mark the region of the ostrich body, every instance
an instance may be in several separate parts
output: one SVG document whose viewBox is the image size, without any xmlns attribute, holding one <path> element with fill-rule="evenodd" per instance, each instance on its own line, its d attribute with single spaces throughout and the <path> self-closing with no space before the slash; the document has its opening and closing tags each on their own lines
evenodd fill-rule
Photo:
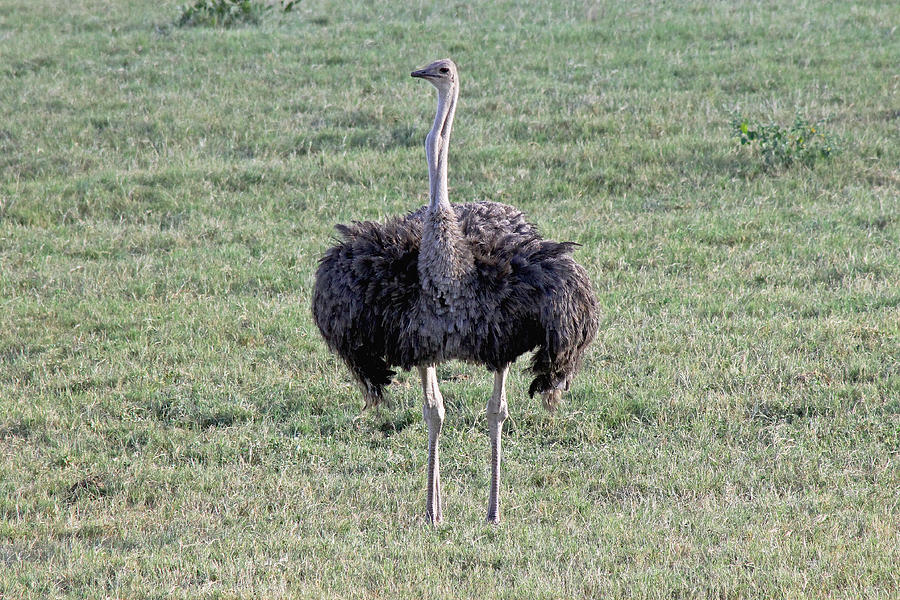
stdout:
<svg viewBox="0 0 900 600">
<path fill-rule="evenodd" d="M 596 302 L 586 272 L 570 256 L 575 243 L 544 240 L 519 210 L 493 201 L 451 205 L 447 189 L 447 152 L 459 89 L 456 65 L 446 58 L 410 74 L 430 81 L 438 90 L 438 111 L 425 145 L 429 170 L 430 204 L 404 216 L 382 222 L 362 222 L 336 226 L 343 239 L 324 254 L 317 272 L 312 306 L 314 318 L 330 349 L 342 358 L 362 387 L 366 407 L 379 404 L 394 373 L 391 367 L 419 369 L 424 395 L 423 415 L 429 429 L 426 518 L 433 523 L 442 521 L 438 441 L 445 413 L 436 375 L 436 365 L 446 360 L 457 359 L 484 365 L 494 373 L 494 391 L 486 406 L 491 448 L 491 483 L 487 515 L 488 522 L 499 522 L 499 478 L 502 423 L 508 414 L 505 386 L 509 365 L 524 353 L 537 349 L 530 364 L 534 375 L 528 394 L 542 393 L 545 407 L 553 410 L 570 383 L 598 326 Z"/>
</svg>

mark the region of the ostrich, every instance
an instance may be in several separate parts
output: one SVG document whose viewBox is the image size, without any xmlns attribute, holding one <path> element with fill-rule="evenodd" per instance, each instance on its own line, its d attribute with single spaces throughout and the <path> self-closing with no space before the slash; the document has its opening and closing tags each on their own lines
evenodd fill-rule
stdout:
<svg viewBox="0 0 900 600">
<path fill-rule="evenodd" d="M 447 162 L 450 134 L 460 88 L 456 64 L 444 58 L 410 74 L 437 87 L 437 114 L 425 142 L 429 176 L 430 203 L 407 215 L 379 223 L 367 221 L 335 226 L 342 239 L 324 253 L 317 271 L 312 306 L 314 318 L 329 348 L 340 356 L 361 386 L 366 408 L 380 404 L 394 372 L 390 367 L 418 368 L 424 396 L 423 415 L 428 431 L 426 519 L 434 525 L 442 521 L 438 439 L 446 416 L 435 366 L 452 358 L 484 365 L 494 373 L 494 389 L 486 407 L 491 453 L 491 480 L 487 513 L 487 522 L 500 523 L 499 490 L 502 424 L 507 416 L 506 381 L 509 367 L 520 355 L 536 349 L 530 365 L 534 376 L 528 395 L 542 394 L 544 406 L 552 412 L 571 381 L 598 326 L 596 301 L 586 271 L 571 258 L 574 243 L 544 240 L 521 212 L 507 205 L 488 201 L 452 205 L 448 199 Z"/>
</svg>

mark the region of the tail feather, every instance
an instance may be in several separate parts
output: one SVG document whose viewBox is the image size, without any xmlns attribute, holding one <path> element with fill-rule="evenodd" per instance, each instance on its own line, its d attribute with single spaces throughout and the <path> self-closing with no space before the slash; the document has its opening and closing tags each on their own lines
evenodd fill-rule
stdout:
<svg viewBox="0 0 900 600">
<path fill-rule="evenodd" d="M 364 397 L 364 409 L 378 406 L 386 401 L 385 388 L 389 386 L 396 372 L 390 369 L 382 358 L 367 356 L 361 353 L 344 357 L 346 364 L 361 386 Z"/>
<path fill-rule="evenodd" d="M 546 299 L 541 309 L 542 324 L 546 333 L 545 339 L 532 358 L 531 369 L 535 376 L 529 387 L 529 396 L 533 397 L 535 393 L 544 394 L 545 406 L 552 410 L 559 401 L 563 391 L 567 391 L 574 376 L 580 367 L 586 349 L 596 334 L 598 327 L 597 304 L 588 278 L 583 268 L 571 260 L 569 277 L 565 279 L 566 284 L 558 287 Z"/>
</svg>

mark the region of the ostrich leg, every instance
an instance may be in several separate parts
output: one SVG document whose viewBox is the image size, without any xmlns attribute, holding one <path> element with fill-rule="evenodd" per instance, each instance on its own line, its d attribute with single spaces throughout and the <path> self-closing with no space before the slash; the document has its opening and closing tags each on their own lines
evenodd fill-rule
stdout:
<svg viewBox="0 0 900 600">
<path fill-rule="evenodd" d="M 487 404 L 487 417 L 489 430 L 491 450 L 491 480 L 487 516 L 487 522 L 496 524 L 500 522 L 499 505 L 499 482 L 501 455 L 501 445 L 502 425 L 508 415 L 508 411 L 505 390 L 505 384 L 509 366 L 507 365 L 501 370 L 495 373 L 493 393 Z"/>
<path fill-rule="evenodd" d="M 445 414 L 442 396 L 438 388 L 435 365 L 426 367 L 419 367 L 419 372 L 422 382 L 424 397 L 423 416 L 428 428 L 428 454 L 426 500 L 426 519 L 433 524 L 442 522 L 439 456 L 439 437 Z"/>
</svg>

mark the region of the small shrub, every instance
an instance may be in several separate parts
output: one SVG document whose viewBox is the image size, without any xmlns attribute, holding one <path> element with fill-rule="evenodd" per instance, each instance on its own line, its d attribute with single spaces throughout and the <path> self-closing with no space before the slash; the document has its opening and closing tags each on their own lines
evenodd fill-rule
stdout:
<svg viewBox="0 0 900 600">
<path fill-rule="evenodd" d="M 274 4 L 261 2 L 257 0 L 196 0 L 193 5 L 186 5 L 182 7 L 182 13 L 176 24 L 181 27 L 192 26 L 206 26 L 227 28 L 243 24 L 257 24 L 265 12 L 270 11 Z M 299 0 L 281 0 L 277 4 L 284 13 L 290 12 Z"/>
<path fill-rule="evenodd" d="M 788 167 L 797 162 L 810 166 L 818 160 L 831 157 L 837 150 L 833 137 L 822 130 L 821 123 L 812 124 L 798 116 L 791 127 L 783 127 L 777 124 L 756 125 L 751 123 L 746 119 L 734 119 L 733 124 L 733 131 L 742 146 L 748 146 L 761 156 L 766 168 Z"/>
</svg>

